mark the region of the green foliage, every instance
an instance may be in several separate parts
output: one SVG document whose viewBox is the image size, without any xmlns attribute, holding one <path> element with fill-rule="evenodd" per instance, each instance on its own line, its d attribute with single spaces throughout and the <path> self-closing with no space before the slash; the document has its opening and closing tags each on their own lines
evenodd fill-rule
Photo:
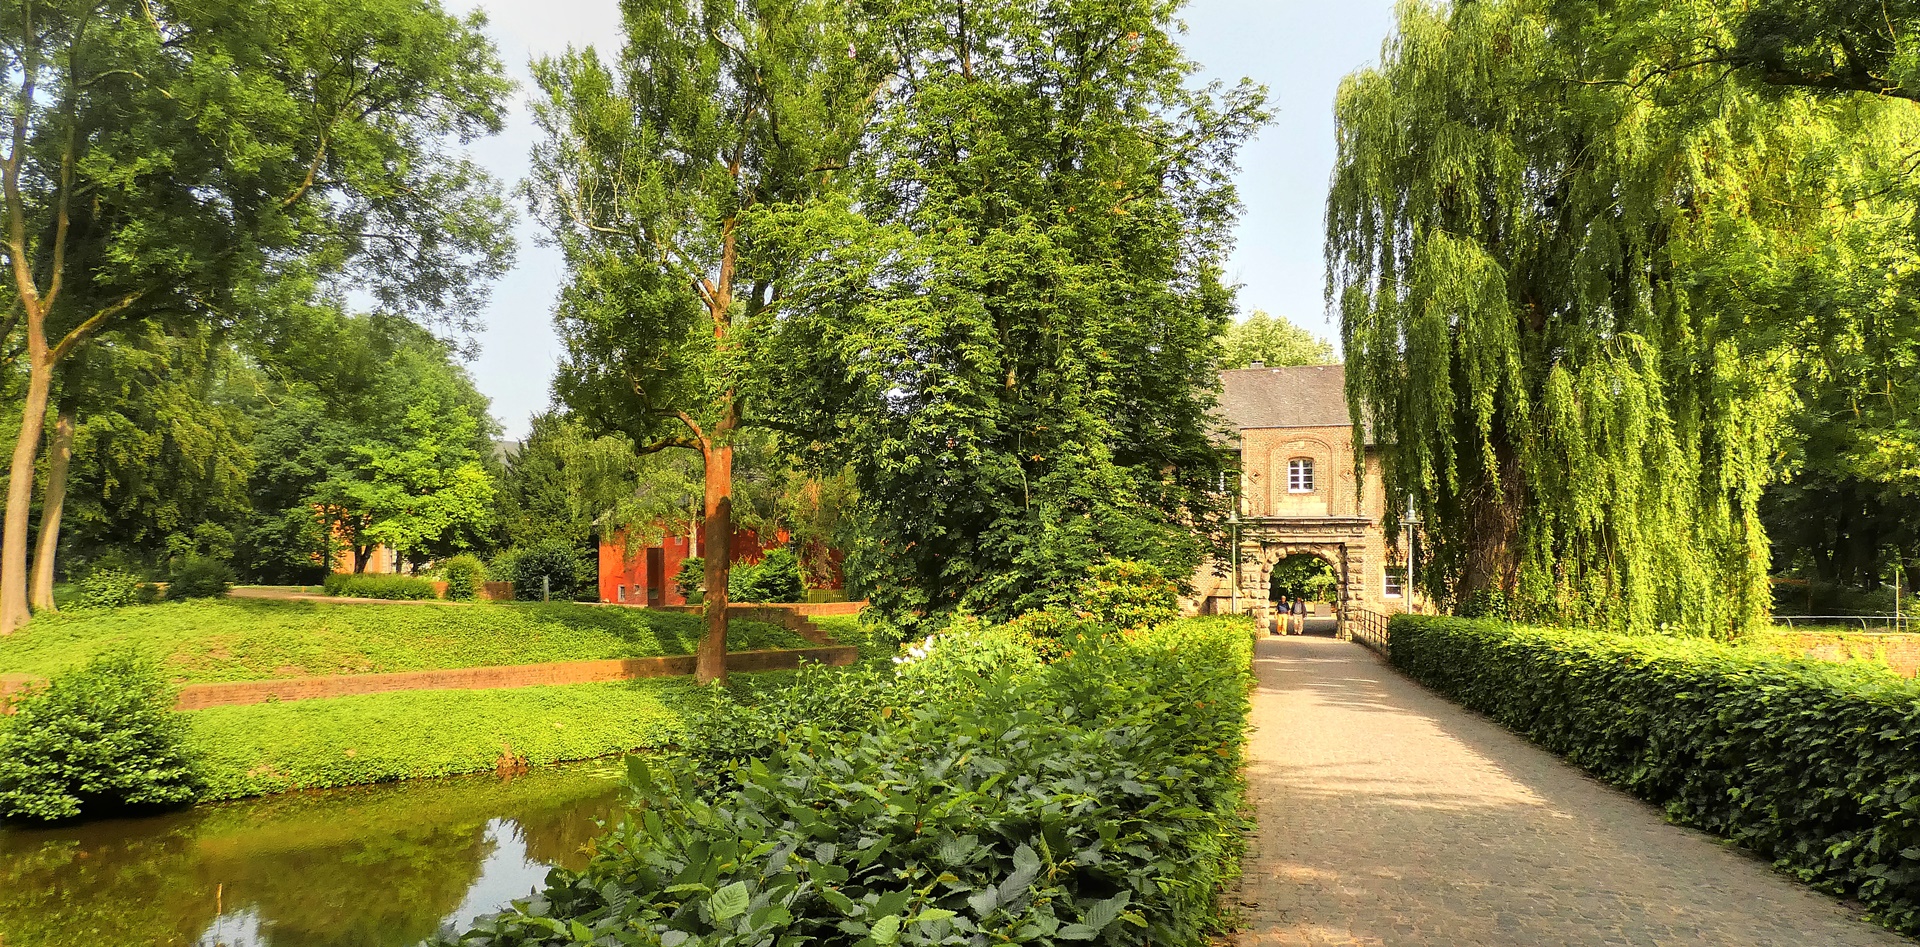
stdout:
<svg viewBox="0 0 1920 947">
<path fill-rule="evenodd" d="M 129 651 L 100 656 L 78 669 L 57 676 L 41 690 L 18 702 L 14 716 L 0 719 L 0 817 L 51 820 L 100 815 L 131 808 L 179 805 L 193 800 L 200 783 L 183 738 L 185 722 L 171 710 L 177 696 L 154 663 Z"/>
<path fill-rule="evenodd" d="M 167 597 L 174 600 L 224 597 L 234 584 L 235 577 L 232 568 L 221 560 L 206 556 L 190 554 L 175 558 L 171 564 Z"/>
<path fill-rule="evenodd" d="M 582 872 L 555 871 L 545 891 L 512 911 L 479 922 L 462 942 L 495 945 L 565 944 L 626 934 L 687 946 L 788 939 L 861 944 L 1052 943 L 1083 940 L 1125 944 L 1198 944 L 1212 925 L 1218 889 L 1234 869 L 1242 824 L 1238 814 L 1251 642 L 1244 622 L 1200 622 L 1083 648 L 1053 664 L 994 660 L 1009 638 L 977 624 L 936 640 L 928 656 L 901 667 L 913 683 L 875 714 L 864 699 L 849 720 L 835 711 L 824 728 L 801 721 L 758 749 L 765 755 L 709 773 L 630 762 L 630 779 L 644 806 L 597 843 L 594 861 Z M 833 677 L 804 676 L 799 700 L 827 709 Z M 874 681 L 850 674 L 840 679 L 864 692 Z"/>
<path fill-rule="evenodd" d="M 767 552 L 760 562 L 742 566 L 737 565 L 730 571 L 728 594 L 729 601 L 747 603 L 792 603 L 804 600 L 805 591 L 798 559 L 790 549 L 781 547 Z"/>
<path fill-rule="evenodd" d="M 1074 602 L 1076 609 L 1089 615 L 1094 621 L 1124 630 L 1152 627 L 1171 621 L 1179 616 L 1177 587 L 1151 563 L 1127 560 L 1109 560 L 1093 567 L 1078 589 Z"/>
<path fill-rule="evenodd" d="M 1230 323 L 1220 338 L 1220 369 L 1245 369 L 1257 361 L 1268 367 L 1330 364 L 1337 361 L 1332 345 L 1281 316 L 1272 316 L 1261 310 L 1255 310 L 1249 317 Z"/>
<path fill-rule="evenodd" d="M 1327 602 L 1336 602 L 1338 580 L 1330 563 L 1320 557 L 1302 554 L 1285 557 L 1276 564 L 1270 574 L 1269 596 Z"/>
<path fill-rule="evenodd" d="M 1780 473 L 1778 445 L 1802 346 L 1780 329 L 1797 318 L 1798 297 L 1774 291 L 1779 268 L 1818 251 L 1837 219 L 1873 212 L 1874 195 L 1905 161 L 1915 117 L 1873 102 L 1756 94 L 1719 64 L 1742 10 L 1730 4 L 1499 2 L 1403 6 L 1379 66 L 1348 77 L 1336 106 L 1341 142 L 1328 209 L 1329 299 L 1340 305 L 1352 408 L 1383 444 L 1387 496 L 1413 495 L 1429 539 L 1422 577 L 1435 597 L 1455 604 L 1497 589 L 1516 616 L 1537 620 L 1730 636 L 1765 613 L 1766 538 L 1758 516 L 1761 488 Z M 1393 531 L 1399 503 L 1384 510 Z"/>
<path fill-rule="evenodd" d="M 794 450 L 825 470 L 852 469 L 858 497 L 848 572 L 880 608 L 904 621 L 960 609 L 999 619 L 1068 600 L 1089 566 L 1111 557 L 1152 561 L 1170 575 L 1190 575 L 1226 513 L 1215 487 L 1222 460 L 1212 441 L 1216 343 L 1232 312 L 1232 291 L 1220 278 L 1237 205 L 1231 178 L 1237 146 L 1265 120 L 1260 89 L 1201 89 L 1176 40 L 1175 5 L 1151 0 L 1107 0 L 1064 7 L 1048 0 L 912 1 L 893 5 L 884 23 L 898 79 L 887 89 L 851 200 L 767 215 L 758 230 L 799 263 L 780 305 L 763 402 Z"/>
<path fill-rule="evenodd" d="M 1887 925 L 1911 934 L 1920 931 L 1920 761 L 1912 736 L 1920 730 L 1920 686 L 1881 669 L 1773 657 L 1760 651 L 1702 641 L 1521 628 L 1485 621 L 1397 615 L 1391 622 L 1391 662 L 1416 680 L 1516 730 L 1615 785 L 1662 806 L 1677 821 L 1736 840 L 1808 882 L 1868 904 Z"/>
<path fill-rule="evenodd" d="M 505 541 L 512 546 L 530 546 L 558 538 L 582 547 L 592 539 L 596 528 L 611 513 L 616 521 L 641 518 L 637 515 L 622 515 L 634 499 L 636 472 L 644 463 L 634 455 L 632 444 L 622 436 L 592 437 L 583 421 L 568 415 L 548 411 L 533 418 L 529 435 L 507 462 L 498 493 L 499 517 Z"/>
<path fill-rule="evenodd" d="M 698 616 L 660 610 L 607 608 L 570 604 L 409 605 L 391 604 L 336 604 L 227 599 L 43 615 L 8 639 L 0 657 L 0 672 L 55 676 L 119 648 L 156 655 L 168 676 L 188 683 L 259 680 L 301 675 L 373 673 L 692 654 L 703 629 Z M 729 649 L 742 650 L 813 647 L 794 632 L 762 622 L 730 621 Z"/>
<path fill-rule="evenodd" d="M 96 569 L 80 580 L 76 606 L 92 608 L 115 608 L 139 603 L 141 587 L 144 583 L 140 577 L 131 573 L 112 569 Z"/>
<path fill-rule="evenodd" d="M 323 584 L 326 594 L 332 596 L 395 600 L 428 600 L 438 598 L 432 581 L 421 577 L 395 574 L 368 574 L 332 573 L 327 576 Z"/>
<path fill-rule="evenodd" d="M 442 564 L 441 569 L 447 583 L 447 598 L 457 601 L 470 601 L 478 598 L 481 588 L 487 577 L 486 567 L 476 555 L 462 554 L 451 558 Z"/>
<path fill-rule="evenodd" d="M 591 600 L 597 596 L 597 564 L 586 551 L 566 540 L 550 540 L 519 551 L 512 561 L 510 579 L 513 583 L 515 598 L 525 601 L 541 601 L 544 591 L 550 601 L 563 602 L 583 598 Z"/>
<path fill-rule="evenodd" d="M 493 522 L 494 480 L 482 464 L 473 438 L 479 422 L 463 408 L 429 399 L 410 405 L 392 440 L 353 446 L 358 459 L 315 487 L 313 498 L 339 522 L 349 523 L 357 546 L 385 546 L 410 559 L 445 549 L 465 549 L 477 544 Z"/>
<path fill-rule="evenodd" d="M 680 678 L 474 691 L 416 691 L 212 708 L 191 712 L 189 742 L 202 759 L 206 782 L 203 799 L 228 799 L 262 794 L 492 771 L 507 752 L 534 765 L 594 758 L 630 750 L 662 750 L 684 739 L 684 717 L 697 709 L 698 689 L 689 679 Z"/>
<path fill-rule="evenodd" d="M 697 602 L 704 593 L 704 558 L 695 556 L 683 559 L 680 568 L 674 578 L 675 590 L 689 602 Z"/>
</svg>

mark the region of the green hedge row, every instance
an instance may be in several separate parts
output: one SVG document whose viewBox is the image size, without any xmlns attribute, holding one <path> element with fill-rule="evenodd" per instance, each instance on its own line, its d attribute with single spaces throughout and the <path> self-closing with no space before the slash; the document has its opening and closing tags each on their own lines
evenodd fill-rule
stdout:
<svg viewBox="0 0 1920 947">
<path fill-rule="evenodd" d="M 335 573 L 327 576 L 323 583 L 326 594 L 336 596 L 393 600 L 428 600 L 438 598 L 433 581 L 420 577 L 388 574 L 357 574 Z"/>
<path fill-rule="evenodd" d="M 1073 641 L 1056 662 L 1043 663 L 1038 642 L 1006 628 L 962 628 L 922 644 L 890 683 L 867 673 L 842 676 L 871 709 L 860 727 L 801 725 L 778 735 L 756 759 L 654 772 L 635 761 L 631 778 L 641 796 L 638 812 L 597 842 L 595 860 L 582 872 L 555 871 L 545 891 L 469 931 L 461 942 L 492 947 L 597 943 L 685 945 L 788 944 L 1200 944 L 1214 925 L 1216 893 L 1235 868 L 1242 824 L 1238 814 L 1252 638 L 1244 622 L 1211 620 Z M 812 686 L 832 686 L 830 677 L 811 675 Z"/>
<path fill-rule="evenodd" d="M 1920 686 L 1881 669 L 1796 660 L 1704 640 L 1620 636 L 1586 631 L 1521 628 L 1488 621 L 1400 615 L 1390 622 L 1391 662 L 1417 681 L 1533 739 L 1612 784 L 1665 807 L 1671 819 L 1737 840 L 1808 883 L 1865 902 L 1885 924 L 1909 934 L 1920 933 Z"/>
</svg>

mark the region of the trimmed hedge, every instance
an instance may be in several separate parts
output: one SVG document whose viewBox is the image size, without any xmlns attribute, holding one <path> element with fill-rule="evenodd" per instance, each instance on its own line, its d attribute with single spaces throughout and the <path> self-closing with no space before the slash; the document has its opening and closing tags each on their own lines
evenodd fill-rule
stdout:
<svg viewBox="0 0 1920 947">
<path fill-rule="evenodd" d="M 1216 926 L 1216 895 L 1235 870 L 1243 823 L 1238 814 L 1252 640 L 1244 621 L 1198 620 L 1140 633 L 1083 639 L 1052 665 L 1041 662 L 1031 640 L 1006 628 L 959 627 L 918 648 L 891 684 L 862 673 L 841 676 L 849 686 L 874 690 L 847 721 L 768 720 L 774 735 L 753 748 L 754 758 L 655 770 L 635 759 L 631 764 L 639 809 L 595 844 L 595 859 L 583 872 L 554 871 L 544 892 L 476 925 L 460 942 L 491 947 L 601 943 L 696 945 L 761 944 L 1200 944 Z M 801 675 L 815 704 L 831 704 L 832 676 Z"/>
<path fill-rule="evenodd" d="M 1390 661 L 1419 682 L 1511 728 L 1616 786 L 1664 807 L 1672 820 L 1737 840 L 1809 884 L 1868 903 L 1880 921 L 1907 934 L 1920 934 L 1920 685 L 1880 669 L 1798 660 L 1709 641 L 1517 627 L 1491 621 L 1400 615 L 1391 619 Z"/>
<path fill-rule="evenodd" d="M 427 579 L 413 576 L 387 574 L 359 574 L 335 573 L 327 576 L 324 582 L 324 591 L 331 596 L 394 600 L 429 600 L 439 598 L 433 582 Z"/>
</svg>

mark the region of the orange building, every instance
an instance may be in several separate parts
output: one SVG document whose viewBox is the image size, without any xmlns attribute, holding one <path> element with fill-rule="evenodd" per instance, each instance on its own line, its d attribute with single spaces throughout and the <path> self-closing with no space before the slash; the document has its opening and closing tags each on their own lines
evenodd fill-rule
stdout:
<svg viewBox="0 0 1920 947">
<path fill-rule="evenodd" d="M 603 602 L 656 606 L 675 606 L 688 604 L 675 586 L 674 580 L 686 559 L 702 555 L 698 542 L 681 533 L 665 530 L 657 544 L 630 550 L 626 530 L 620 530 L 611 537 L 601 536 L 598 546 L 599 601 Z M 783 529 L 764 541 L 752 530 L 737 530 L 731 542 L 733 566 L 759 563 L 769 551 L 789 545 L 789 533 Z M 837 550 L 825 550 L 828 575 L 821 577 L 810 577 L 809 586 L 824 578 L 824 588 L 841 589 L 845 583 L 839 566 L 844 556 Z"/>
</svg>

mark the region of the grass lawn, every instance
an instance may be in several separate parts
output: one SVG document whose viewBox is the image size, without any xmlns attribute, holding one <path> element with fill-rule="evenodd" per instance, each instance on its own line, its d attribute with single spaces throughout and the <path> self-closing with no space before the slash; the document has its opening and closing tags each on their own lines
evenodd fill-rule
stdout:
<svg viewBox="0 0 1920 947">
<path fill-rule="evenodd" d="M 298 789 L 325 788 L 493 770 L 502 755 L 524 756 L 532 765 L 587 759 L 628 750 L 665 748 L 684 733 L 683 715 L 699 697 L 692 679 L 651 679 L 635 681 L 477 691 L 416 691 L 213 708 L 191 712 L 190 746 L 200 757 L 207 784 L 202 800 L 228 799 Z"/>
<path fill-rule="evenodd" d="M 343 604 L 257 600 L 225 600 L 171 603 L 106 610 L 75 610 L 35 618 L 0 649 L 0 672 L 51 676 L 113 649 L 132 647 L 160 657 L 169 675 L 181 683 L 257 680 L 314 675 L 370 673 L 693 654 L 703 627 L 701 617 L 675 612 L 569 604 L 484 604 L 463 606 Z M 764 622 L 734 621 L 729 628 L 729 650 L 811 647 L 810 643 L 791 631 Z"/>
</svg>

